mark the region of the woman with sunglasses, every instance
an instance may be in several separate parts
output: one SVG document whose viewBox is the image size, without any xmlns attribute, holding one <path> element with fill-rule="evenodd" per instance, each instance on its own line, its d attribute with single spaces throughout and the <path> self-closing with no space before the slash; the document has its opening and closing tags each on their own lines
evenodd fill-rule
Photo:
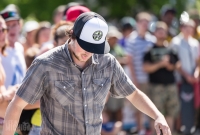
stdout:
<svg viewBox="0 0 200 135">
<path fill-rule="evenodd" d="M 2 126 L 3 124 L 3 120 L 5 113 L 8 103 L 8 101 L 6 101 L 6 98 L 4 94 L 5 92 L 5 88 L 4 84 L 5 80 L 5 73 L 1 63 L 0 61 L 0 135 L 1 135 Z M 5 49 L 8 43 L 6 37 L 7 39 L 7 28 L 4 20 L 1 16 L 0 18 L 0 51 L 1 55 L 5 55 L 3 56 L 7 55 L 5 53 Z"/>
<path fill-rule="evenodd" d="M 7 91 L 6 89 L 4 83 L 5 85 L 5 81 L 6 75 L 4 69 L 1 62 L 1 56 L 0 58 L 0 135 L 1 135 L 3 124 L 4 117 L 5 115 L 6 109 L 9 103 L 12 99 L 15 93 L 16 87 L 18 87 L 19 86 L 10 87 Z M 0 55 L 2 56 L 6 56 L 7 55 L 5 51 L 6 47 L 8 46 L 7 33 L 7 27 L 5 22 L 3 18 L 0 15 Z"/>
</svg>

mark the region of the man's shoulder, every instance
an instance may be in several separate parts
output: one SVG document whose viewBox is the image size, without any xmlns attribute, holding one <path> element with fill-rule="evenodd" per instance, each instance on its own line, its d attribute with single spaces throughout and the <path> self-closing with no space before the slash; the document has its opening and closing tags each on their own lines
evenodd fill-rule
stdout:
<svg viewBox="0 0 200 135">
<path fill-rule="evenodd" d="M 174 45 L 178 45 L 176 46 L 180 45 L 180 44 L 182 40 L 183 39 L 181 35 L 179 35 L 175 36 L 173 39 L 172 37 L 171 44 Z"/>
<path fill-rule="evenodd" d="M 192 37 L 190 42 L 191 44 L 191 46 L 195 47 L 199 47 L 199 43 L 198 40 Z"/>
<path fill-rule="evenodd" d="M 106 54 L 98 54 L 98 60 L 100 64 L 107 64 L 113 61 L 115 58 L 112 54 L 108 53 Z"/>
<path fill-rule="evenodd" d="M 14 47 L 15 45 L 15 50 L 18 51 L 20 51 L 22 54 L 24 52 L 24 48 L 22 44 L 19 42 L 15 42 Z"/>
<path fill-rule="evenodd" d="M 55 57 L 59 58 L 60 56 L 60 59 L 63 55 L 62 56 L 64 49 L 64 45 L 60 46 L 59 46 L 48 51 L 36 57 L 37 60 L 43 61 L 47 61 L 51 60 L 52 61 Z"/>
</svg>

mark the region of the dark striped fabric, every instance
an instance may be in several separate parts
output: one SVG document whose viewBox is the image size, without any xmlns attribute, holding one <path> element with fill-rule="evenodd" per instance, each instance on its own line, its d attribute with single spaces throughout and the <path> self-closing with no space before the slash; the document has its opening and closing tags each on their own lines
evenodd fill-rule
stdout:
<svg viewBox="0 0 200 135">
<path fill-rule="evenodd" d="M 125 97 L 131 94 L 135 89 L 135 87 L 130 80 L 125 74 L 121 66 L 111 54 L 105 54 L 99 55 L 95 54 L 92 56 L 90 65 L 81 72 L 73 62 L 70 56 L 68 49 L 68 44 L 55 48 L 36 58 L 27 72 L 26 76 L 23 81 L 22 84 L 17 93 L 17 95 L 27 102 L 31 104 L 35 103 L 39 98 L 41 103 L 42 123 L 42 128 L 41 135 L 99 135 L 101 131 L 102 119 L 102 111 L 106 101 L 106 97 L 109 91 L 113 97 L 120 98 Z"/>
</svg>

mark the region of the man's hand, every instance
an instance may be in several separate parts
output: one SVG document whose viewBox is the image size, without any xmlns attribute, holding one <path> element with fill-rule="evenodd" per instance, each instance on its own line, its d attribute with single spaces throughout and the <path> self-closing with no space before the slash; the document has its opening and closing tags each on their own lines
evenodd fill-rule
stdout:
<svg viewBox="0 0 200 135">
<path fill-rule="evenodd" d="M 162 116 L 160 116 L 156 119 L 155 120 L 155 124 L 154 124 L 156 131 L 157 135 L 161 135 L 161 129 L 163 134 L 164 135 L 171 135 L 171 132 L 169 127 L 164 117 L 165 116 L 160 115 Z"/>
<path fill-rule="evenodd" d="M 187 82 L 191 84 L 195 84 L 193 83 L 198 82 L 198 79 L 190 75 L 189 74 L 186 78 Z"/>
<path fill-rule="evenodd" d="M 167 67 L 169 64 L 170 57 L 167 55 L 165 56 L 164 56 L 160 62 L 161 67 Z"/>
<path fill-rule="evenodd" d="M 15 94 L 15 91 L 9 90 L 3 93 L 2 94 L 3 97 L 5 101 L 9 101 L 12 100 Z"/>
<path fill-rule="evenodd" d="M 9 87 L 8 90 L 4 91 L 2 94 L 4 98 L 4 100 L 8 101 L 12 100 L 14 96 L 20 85 L 21 84 L 17 84 L 17 85 Z"/>
</svg>

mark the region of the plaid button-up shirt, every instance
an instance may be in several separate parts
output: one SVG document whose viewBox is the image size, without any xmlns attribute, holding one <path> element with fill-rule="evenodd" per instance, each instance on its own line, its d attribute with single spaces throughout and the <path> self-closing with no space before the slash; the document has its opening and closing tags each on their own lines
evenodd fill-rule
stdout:
<svg viewBox="0 0 200 135">
<path fill-rule="evenodd" d="M 42 119 L 42 126 L 41 135 L 99 135 L 101 131 L 102 122 L 102 118 L 101 116 L 103 108 L 105 104 L 107 94 L 110 92 L 110 95 L 114 97 L 119 98 L 125 97 L 131 94 L 135 89 L 135 87 L 128 77 L 125 74 L 122 68 L 115 58 L 110 54 L 106 54 L 100 55 L 95 54 L 92 56 L 90 65 L 82 71 L 79 70 L 72 60 L 68 48 L 68 44 L 55 48 L 40 56 L 35 59 L 31 66 L 28 70 L 26 75 L 17 93 L 17 95 L 27 102 L 31 104 L 35 103 L 36 101 L 40 99 Z"/>
</svg>

